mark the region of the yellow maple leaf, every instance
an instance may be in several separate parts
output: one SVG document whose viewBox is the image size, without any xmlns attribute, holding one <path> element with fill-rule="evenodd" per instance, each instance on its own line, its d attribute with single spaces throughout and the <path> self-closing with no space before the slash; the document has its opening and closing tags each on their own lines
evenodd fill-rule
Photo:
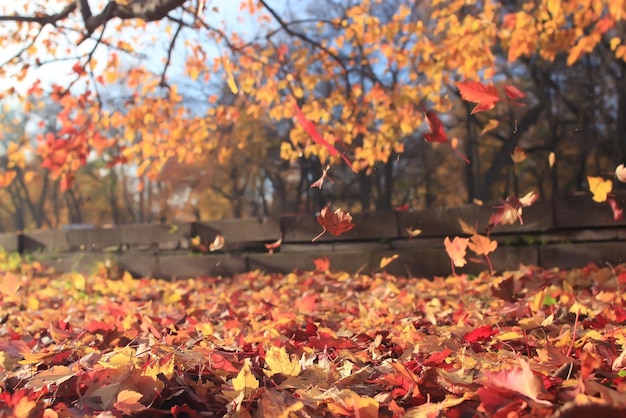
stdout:
<svg viewBox="0 0 626 418">
<path fill-rule="evenodd" d="M 608 194 L 612 191 L 613 184 L 610 179 L 606 179 L 606 180 L 601 177 L 596 177 L 588 176 L 587 179 L 589 184 L 589 188 L 593 195 L 593 200 L 599 203 L 607 201 Z"/>
<path fill-rule="evenodd" d="M 236 377 L 232 381 L 233 387 L 235 391 L 244 393 L 244 398 L 248 396 L 259 387 L 259 382 L 256 378 L 252 373 L 251 368 L 251 363 L 250 359 L 246 358 L 244 365 Z"/>
<path fill-rule="evenodd" d="M 383 257 L 380 262 L 380 268 L 382 269 L 386 267 L 388 265 L 394 260 L 398 258 L 400 256 L 397 254 L 393 254 L 392 256 L 388 257 Z"/>
<path fill-rule="evenodd" d="M 276 374 L 283 374 L 287 376 L 296 376 L 300 374 L 301 368 L 299 362 L 295 359 L 291 359 L 284 347 L 271 347 L 266 353 L 265 361 L 269 369 L 264 371 L 269 377 Z"/>
</svg>

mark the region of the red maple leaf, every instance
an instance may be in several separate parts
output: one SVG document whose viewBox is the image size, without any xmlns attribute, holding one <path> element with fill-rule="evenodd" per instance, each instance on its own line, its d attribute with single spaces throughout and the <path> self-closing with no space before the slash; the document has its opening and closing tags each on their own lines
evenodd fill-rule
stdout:
<svg viewBox="0 0 626 418">
<path fill-rule="evenodd" d="M 334 236 L 338 236 L 350 230 L 355 226 L 352 222 L 352 218 L 350 214 L 339 209 L 337 209 L 333 212 L 329 211 L 330 204 L 327 204 L 320 212 L 317 218 L 319 224 L 323 227 L 323 231 L 312 240 L 314 242 L 326 232 L 330 232 Z"/>
<path fill-rule="evenodd" d="M 432 111 L 428 111 L 424 106 L 423 109 L 427 121 L 428 121 L 430 132 L 424 134 L 424 137 L 427 142 L 433 142 L 446 143 L 448 140 L 443 124 L 436 114 Z"/>
<path fill-rule="evenodd" d="M 498 334 L 499 330 L 495 329 L 490 325 L 484 325 L 486 326 L 479 327 L 475 329 L 464 335 L 464 339 L 467 343 L 472 344 L 480 341 L 484 341 L 488 339 L 492 336 Z"/>
<path fill-rule="evenodd" d="M 467 81 L 463 82 L 457 82 L 456 85 L 459 89 L 462 98 L 467 101 L 477 103 L 476 107 L 472 110 L 471 114 L 472 114 L 493 109 L 498 101 L 500 100 L 496 88 L 492 86 L 486 86 L 476 81 Z"/>
<path fill-rule="evenodd" d="M 312 122 L 308 120 L 294 99 L 294 106 L 296 114 L 296 119 L 300 125 L 309 135 L 314 142 L 326 148 L 328 152 L 331 156 L 339 156 L 343 159 L 353 172 L 356 172 L 356 170 L 352 164 L 346 156 L 338 151 L 332 144 L 325 140 L 322 136 L 317 130 L 315 126 Z"/>
</svg>

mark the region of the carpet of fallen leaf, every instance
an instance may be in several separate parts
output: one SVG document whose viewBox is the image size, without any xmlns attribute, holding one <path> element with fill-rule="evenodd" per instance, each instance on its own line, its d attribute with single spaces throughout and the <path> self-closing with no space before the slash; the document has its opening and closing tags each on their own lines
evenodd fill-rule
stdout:
<svg viewBox="0 0 626 418">
<path fill-rule="evenodd" d="M 230 278 L 205 277 L 171 281 L 132 278 L 128 273 L 109 279 L 104 265 L 94 275 L 53 274 L 36 263 L 12 262 L 4 255 L 1 261 L 0 362 L 0 416 L 31 417 L 127 416 L 158 417 L 209 417 L 213 416 L 262 417 L 544 417 L 626 416 L 626 292 L 626 266 L 585 268 L 568 271 L 527 266 L 497 275 L 402 278 L 380 272 L 370 275 L 323 271 L 300 272 L 284 275 L 253 272 Z"/>
</svg>

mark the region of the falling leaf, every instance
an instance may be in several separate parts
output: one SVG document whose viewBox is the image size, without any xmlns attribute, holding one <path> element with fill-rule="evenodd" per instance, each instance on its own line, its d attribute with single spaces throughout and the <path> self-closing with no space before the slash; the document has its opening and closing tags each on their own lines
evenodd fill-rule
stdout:
<svg viewBox="0 0 626 418">
<path fill-rule="evenodd" d="M 223 248 L 225 244 L 225 239 L 222 235 L 218 234 L 216 236 L 211 244 L 209 244 L 209 251 L 214 252 L 212 251 L 217 251 Z"/>
<path fill-rule="evenodd" d="M 430 111 L 423 107 L 424 114 L 425 112 L 425 117 L 429 125 L 430 132 L 424 134 L 424 137 L 427 142 L 431 142 L 446 143 L 448 140 L 443 124 L 436 114 L 432 111 Z"/>
<path fill-rule="evenodd" d="M 383 257 L 380 262 L 379 268 L 382 269 L 383 269 L 387 266 L 393 261 L 399 257 L 399 255 L 397 254 L 393 254 L 392 256 L 388 257 Z"/>
<path fill-rule="evenodd" d="M 330 168 L 328 164 L 324 170 L 323 169 L 322 176 L 317 180 L 311 184 L 310 188 L 314 188 L 316 187 L 320 189 L 322 188 L 324 180 L 327 179 L 332 183 L 330 184 L 334 184 L 334 180 L 329 176 L 328 177 L 327 173 Z"/>
<path fill-rule="evenodd" d="M 548 160 L 549 168 L 552 168 L 554 165 L 556 161 L 556 156 L 554 152 L 550 152 L 548 156 Z"/>
<path fill-rule="evenodd" d="M 589 188 L 593 195 L 593 200 L 598 203 L 605 202 L 607 199 L 608 195 L 612 190 L 613 185 L 611 179 L 606 179 L 606 180 L 601 177 L 595 177 L 589 176 L 587 177 Z"/>
<path fill-rule="evenodd" d="M 467 81 L 463 82 L 457 82 L 456 85 L 459 89 L 462 98 L 467 101 L 477 103 L 476 107 L 472 110 L 471 114 L 472 114 L 493 109 L 498 101 L 500 101 L 496 88 L 492 86 L 486 86 L 476 81 Z"/>
<path fill-rule="evenodd" d="M 315 266 L 315 270 L 322 273 L 328 271 L 330 267 L 330 262 L 327 256 L 322 258 L 317 258 L 312 260 Z"/>
<path fill-rule="evenodd" d="M 608 197 L 607 201 L 609 203 L 613 213 L 613 217 L 615 221 L 618 221 L 622 219 L 623 215 L 623 209 L 621 209 L 614 198 L 612 197 Z"/>
<path fill-rule="evenodd" d="M 522 162 L 527 158 L 527 154 L 521 147 L 517 146 L 511 155 L 511 158 L 514 163 L 518 164 Z"/>
<path fill-rule="evenodd" d="M 239 93 L 239 90 L 235 80 L 235 78 L 231 68 L 230 69 L 230 64 L 225 65 L 225 69 L 227 76 L 227 84 L 232 93 L 236 95 Z"/>
<path fill-rule="evenodd" d="M 323 231 L 311 241 L 315 242 L 319 238 L 327 231 L 336 237 L 350 230 L 355 226 L 352 222 L 352 218 L 350 214 L 338 208 L 333 212 L 329 211 L 330 203 L 321 210 L 317 218 L 318 223 L 323 227 Z"/>
<path fill-rule="evenodd" d="M 415 229 L 408 227 L 407 226 L 406 230 L 409 236 L 409 241 L 413 238 L 419 236 L 422 232 L 422 230 L 420 229 Z"/>
<path fill-rule="evenodd" d="M 504 88 L 505 93 L 509 99 L 514 100 L 519 100 L 525 97 L 527 95 L 526 94 L 522 92 L 517 88 L 515 86 L 509 85 L 505 85 Z"/>
<path fill-rule="evenodd" d="M 444 240 L 444 244 L 446 251 L 452 262 L 455 267 L 462 267 L 468 263 L 465 259 L 467 246 L 468 246 L 469 240 L 468 238 L 462 238 L 457 236 L 451 241 L 448 236 Z"/>
<path fill-rule="evenodd" d="M 283 236 L 282 232 L 281 232 L 278 240 L 272 243 L 268 244 L 264 244 L 266 249 L 268 250 L 269 254 L 273 254 L 274 250 L 278 249 L 281 245 L 283 240 Z"/>
<path fill-rule="evenodd" d="M 499 123 L 499 121 L 495 119 L 489 119 L 488 123 L 484 126 L 481 132 L 481 135 L 483 135 L 488 132 L 498 127 Z"/>
<path fill-rule="evenodd" d="M 297 359 L 291 359 L 284 347 L 278 347 L 274 346 L 266 351 L 265 360 L 269 370 L 264 370 L 267 376 L 272 376 L 276 374 L 282 374 L 288 376 L 296 376 L 300 374 L 301 368 Z"/>
<path fill-rule="evenodd" d="M 335 146 L 326 141 L 317 130 L 313 123 L 307 119 L 294 98 L 293 101 L 296 115 L 296 119 L 299 124 L 309 135 L 314 142 L 324 147 L 331 156 L 340 156 L 353 172 L 357 172 L 353 165 L 344 154 L 340 153 L 335 147 Z"/>
<path fill-rule="evenodd" d="M 477 233 L 477 228 L 470 225 L 461 219 L 459 217 L 458 221 L 462 231 L 466 234 L 471 235 L 473 235 Z"/>
<path fill-rule="evenodd" d="M 626 183 L 626 168 L 623 163 L 617 166 L 617 168 L 615 170 L 615 175 L 618 180 L 623 183 Z"/>
<path fill-rule="evenodd" d="M 487 237 L 483 235 L 478 234 L 474 234 L 470 239 L 468 246 L 472 251 L 478 255 L 487 255 L 494 251 L 498 245 L 497 241 L 491 240 Z"/>
<path fill-rule="evenodd" d="M 488 228 L 492 228 L 498 225 L 514 224 L 518 219 L 522 225 L 523 224 L 523 220 L 522 216 L 523 208 L 531 205 L 538 199 L 538 195 L 534 192 L 531 191 L 524 196 L 519 198 L 513 195 L 508 197 L 501 206 L 496 206 L 494 211 L 489 220 L 489 224 Z"/>
</svg>

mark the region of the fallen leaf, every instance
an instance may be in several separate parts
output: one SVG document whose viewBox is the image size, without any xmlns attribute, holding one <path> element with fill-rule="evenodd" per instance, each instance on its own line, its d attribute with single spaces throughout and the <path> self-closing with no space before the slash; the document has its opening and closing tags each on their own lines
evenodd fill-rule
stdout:
<svg viewBox="0 0 626 418">
<path fill-rule="evenodd" d="M 269 369 L 264 371 L 267 376 L 272 376 L 276 374 L 282 374 L 288 376 L 298 376 L 302 370 L 297 359 L 291 359 L 284 347 L 279 347 L 273 346 L 266 352 L 265 361 Z"/>
<path fill-rule="evenodd" d="M 117 396 L 117 400 L 114 404 L 115 408 L 124 414 L 129 415 L 145 410 L 147 407 L 141 404 L 139 401 L 144 395 L 136 391 L 128 390 L 121 390 Z"/>
<path fill-rule="evenodd" d="M 548 160 L 549 168 L 552 168 L 554 165 L 556 161 L 556 156 L 554 152 L 550 152 L 548 156 Z"/>
<path fill-rule="evenodd" d="M 545 393 L 545 389 L 540 378 L 535 375 L 530 368 L 529 364 L 523 358 L 518 358 L 519 368 L 510 369 L 497 372 L 484 371 L 487 378 L 486 384 L 492 386 L 512 391 L 521 394 L 538 403 L 548 406 L 553 404 L 547 400 L 539 399 L 539 395 Z"/>
</svg>

